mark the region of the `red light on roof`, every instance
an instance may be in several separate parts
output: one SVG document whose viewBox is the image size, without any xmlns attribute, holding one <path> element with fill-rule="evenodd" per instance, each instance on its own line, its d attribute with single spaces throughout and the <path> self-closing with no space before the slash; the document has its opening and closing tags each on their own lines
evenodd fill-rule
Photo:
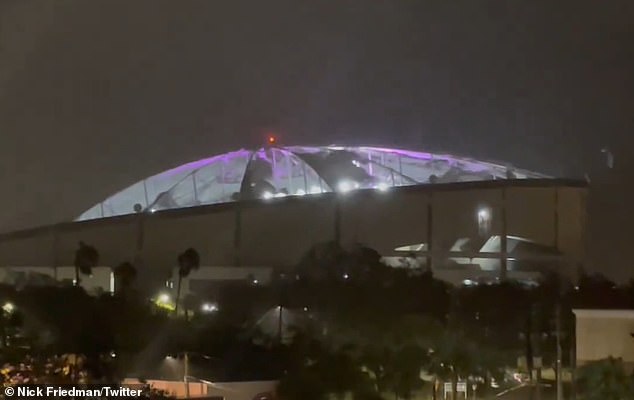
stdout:
<svg viewBox="0 0 634 400">
<path fill-rule="evenodd" d="M 276 137 L 272 135 L 269 135 L 268 138 L 268 143 L 270 144 L 274 144 L 276 141 Z"/>
</svg>

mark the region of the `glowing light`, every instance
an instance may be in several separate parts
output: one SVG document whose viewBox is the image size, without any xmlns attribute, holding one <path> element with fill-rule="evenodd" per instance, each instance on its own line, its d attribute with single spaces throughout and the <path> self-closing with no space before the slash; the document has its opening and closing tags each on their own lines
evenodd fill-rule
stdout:
<svg viewBox="0 0 634 400">
<path fill-rule="evenodd" d="M 279 198 L 286 197 L 286 194 L 281 192 L 279 192 L 275 194 L 274 197 Z"/>
<path fill-rule="evenodd" d="M 252 284 L 256 285 L 260 284 L 259 283 L 258 279 L 253 279 L 252 282 Z"/>
<path fill-rule="evenodd" d="M 350 181 L 340 181 L 338 185 L 338 191 L 343 193 L 348 192 L 354 189 L 355 187 L 354 183 Z"/>
<path fill-rule="evenodd" d="M 154 304 L 159 308 L 170 311 L 174 311 L 175 309 L 175 305 L 172 301 L 171 297 L 168 293 L 162 292 L 164 293 L 159 293 L 156 297 L 154 301 Z"/>
<path fill-rule="evenodd" d="M 383 182 L 382 182 L 378 184 L 376 188 L 381 191 L 387 191 L 389 189 L 389 185 L 387 183 Z"/>
<path fill-rule="evenodd" d="M 218 307 L 216 304 L 212 303 L 203 303 L 201 306 L 201 311 L 206 313 L 210 313 L 218 311 Z"/>
<path fill-rule="evenodd" d="M 269 145 L 270 144 L 275 144 L 276 142 L 276 137 L 273 135 L 269 135 L 267 140 L 268 140 Z"/>
<path fill-rule="evenodd" d="M 12 313 L 15 309 L 15 307 L 12 303 L 8 302 L 2 306 L 2 308 L 3 310 L 8 313 Z"/>
<path fill-rule="evenodd" d="M 269 199 L 273 198 L 274 194 L 268 191 L 264 191 L 266 192 L 263 192 L 262 197 L 264 199 Z"/>
<path fill-rule="evenodd" d="M 483 236 L 489 234 L 492 224 L 492 220 L 491 209 L 487 207 L 483 207 L 478 210 L 477 214 L 477 218 L 479 234 Z"/>
<path fill-rule="evenodd" d="M 343 278 L 347 280 L 348 278 L 349 280 L 349 275 L 346 273 L 344 273 L 343 276 Z"/>
</svg>

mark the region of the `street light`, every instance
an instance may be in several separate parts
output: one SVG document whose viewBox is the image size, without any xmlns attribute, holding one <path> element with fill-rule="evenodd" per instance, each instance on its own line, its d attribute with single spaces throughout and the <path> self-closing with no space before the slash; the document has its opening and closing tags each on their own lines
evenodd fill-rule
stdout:
<svg viewBox="0 0 634 400">
<path fill-rule="evenodd" d="M 203 303 L 201 306 L 201 311 L 205 313 L 210 313 L 218 311 L 218 307 L 216 304 L 212 303 Z"/>
<path fill-rule="evenodd" d="M 168 355 L 164 358 L 167 360 L 176 359 L 179 355 L 183 355 L 183 381 L 185 384 L 186 398 L 190 398 L 189 380 L 190 378 L 207 383 L 207 381 L 194 377 L 189 376 L 189 369 L 190 355 L 196 355 L 208 360 L 216 359 L 215 358 L 207 355 L 195 352 L 185 352 L 177 353 L 175 357 Z"/>
</svg>

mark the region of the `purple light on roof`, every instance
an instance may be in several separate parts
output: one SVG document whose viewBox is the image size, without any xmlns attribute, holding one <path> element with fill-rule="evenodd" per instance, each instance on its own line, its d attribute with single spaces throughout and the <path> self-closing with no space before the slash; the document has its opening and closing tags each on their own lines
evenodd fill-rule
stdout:
<svg viewBox="0 0 634 400">
<path fill-rule="evenodd" d="M 263 160 L 269 163 L 272 163 L 272 158 L 269 158 L 268 153 L 267 155 L 267 150 L 266 150 L 262 148 L 256 152 L 256 158 L 259 159 Z"/>
<path fill-rule="evenodd" d="M 199 182 L 207 182 L 210 186 L 205 188 L 204 198 L 196 201 L 209 204 L 234 200 L 226 196 L 225 190 L 236 191 L 235 184 L 239 184 L 244 178 L 245 171 L 252 159 L 260 159 L 272 164 L 276 185 L 287 186 L 289 191 L 299 188 L 307 193 L 314 193 L 331 190 L 322 177 L 319 163 L 315 164 L 316 169 L 303 161 L 302 154 L 326 155 L 336 151 L 345 151 L 355 155 L 358 160 L 366 160 L 361 167 L 374 178 L 371 182 L 362 182 L 363 187 L 377 187 L 382 182 L 390 182 L 395 185 L 428 183 L 430 175 L 434 174 L 444 182 L 476 181 L 499 178 L 505 179 L 510 167 L 518 178 L 547 178 L 547 176 L 530 171 L 516 169 L 504 163 L 487 162 L 445 154 L 438 154 L 400 149 L 376 147 L 333 146 L 297 146 L 262 148 L 251 151 L 243 149 L 202 159 L 185 164 L 142 180 L 118 192 L 97 204 L 98 208 L 113 208 L 108 212 L 94 213 L 94 206 L 80 216 L 78 220 L 89 219 L 102 216 L 119 215 L 132 212 L 134 204 L 151 203 L 156 194 L 172 190 L 177 202 L 190 196 L 190 175 L 194 172 L 204 169 L 196 176 Z M 185 202 L 171 207 L 183 207 L 192 205 Z M 220 186 L 212 187 L 215 183 L 234 186 Z M 304 175 L 304 179 L 296 180 Z"/>
</svg>

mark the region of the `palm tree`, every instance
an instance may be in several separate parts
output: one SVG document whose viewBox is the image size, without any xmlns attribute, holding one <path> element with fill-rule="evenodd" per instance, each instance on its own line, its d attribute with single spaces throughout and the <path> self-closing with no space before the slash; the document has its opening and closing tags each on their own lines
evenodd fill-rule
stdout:
<svg viewBox="0 0 634 400">
<path fill-rule="evenodd" d="M 113 273 L 115 278 L 115 292 L 125 292 L 132 284 L 136 278 L 137 272 L 135 267 L 129 262 L 123 262 L 113 269 Z"/>
<path fill-rule="evenodd" d="M 188 276 L 193 271 L 198 269 L 200 265 L 200 257 L 197 251 L 193 248 L 189 248 L 178 256 L 177 260 L 179 268 L 178 275 L 178 283 L 176 300 L 175 305 L 175 315 L 178 315 L 178 308 L 180 299 L 182 279 Z"/>
<path fill-rule="evenodd" d="M 74 268 L 75 266 L 75 286 L 80 286 L 80 273 L 84 275 L 91 275 L 92 269 L 98 264 L 99 260 L 99 254 L 97 250 L 92 246 L 88 245 L 81 241 L 80 240 L 79 247 L 75 253 Z"/>
</svg>

